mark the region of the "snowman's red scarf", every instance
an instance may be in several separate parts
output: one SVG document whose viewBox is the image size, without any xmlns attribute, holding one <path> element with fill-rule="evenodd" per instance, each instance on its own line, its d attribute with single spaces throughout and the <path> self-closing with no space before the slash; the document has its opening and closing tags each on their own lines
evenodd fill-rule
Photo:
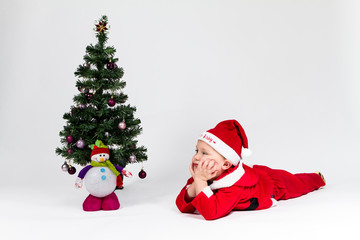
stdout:
<svg viewBox="0 0 360 240">
<path fill-rule="evenodd" d="M 107 167 L 117 176 L 121 174 L 116 170 L 116 169 L 112 163 L 108 160 L 102 163 L 97 162 L 93 161 L 91 161 L 90 165 L 94 167 Z"/>
</svg>

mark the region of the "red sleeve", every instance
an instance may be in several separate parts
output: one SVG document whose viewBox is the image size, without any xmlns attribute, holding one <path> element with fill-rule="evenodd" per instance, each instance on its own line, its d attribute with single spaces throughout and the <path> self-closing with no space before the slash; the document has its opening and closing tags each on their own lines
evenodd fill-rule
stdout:
<svg viewBox="0 0 360 240">
<path fill-rule="evenodd" d="M 220 189 L 214 194 L 210 188 L 211 187 L 207 187 L 195 197 L 191 203 L 193 207 L 195 207 L 203 217 L 207 220 L 212 220 L 220 218 L 228 214 L 232 210 L 234 209 L 237 204 L 243 197 L 243 192 L 241 187 L 237 186 L 233 186 L 225 188 Z"/>
<path fill-rule="evenodd" d="M 192 213 L 196 210 L 192 204 L 193 203 L 191 203 L 193 199 L 190 198 L 187 194 L 187 188 L 193 181 L 193 179 L 191 177 L 187 182 L 187 183 L 182 189 L 177 197 L 176 202 L 176 204 L 179 210 L 183 213 Z"/>
</svg>

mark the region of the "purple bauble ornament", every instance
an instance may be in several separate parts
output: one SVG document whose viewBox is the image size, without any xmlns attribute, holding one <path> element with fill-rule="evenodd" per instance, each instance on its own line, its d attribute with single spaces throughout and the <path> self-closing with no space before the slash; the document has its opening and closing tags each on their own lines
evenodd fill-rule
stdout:
<svg viewBox="0 0 360 240">
<path fill-rule="evenodd" d="M 66 141 L 69 143 L 72 143 L 73 141 L 73 137 L 70 135 L 66 137 Z"/>
<path fill-rule="evenodd" d="M 76 173 L 76 168 L 72 166 L 70 166 L 68 170 L 68 172 L 71 176 L 72 175 Z"/>
<path fill-rule="evenodd" d="M 115 64 L 114 63 L 110 61 L 108 64 L 107 62 L 107 66 L 106 64 L 107 69 L 112 70 L 115 68 Z"/>
<path fill-rule="evenodd" d="M 123 121 L 119 123 L 118 126 L 118 127 L 120 130 L 124 130 L 126 127 L 126 125 L 124 121 Z"/>
<path fill-rule="evenodd" d="M 80 103 L 79 108 L 84 109 L 86 108 L 86 104 L 81 104 Z"/>
<path fill-rule="evenodd" d="M 108 105 L 112 107 L 116 104 L 115 100 L 112 98 L 108 100 Z"/>
<path fill-rule="evenodd" d="M 144 179 L 147 175 L 147 174 L 143 169 L 139 172 L 138 176 L 142 179 Z"/>
<path fill-rule="evenodd" d="M 85 144 L 84 140 L 80 139 L 76 142 L 76 144 L 77 148 L 82 149 L 84 148 Z"/>
<path fill-rule="evenodd" d="M 71 115 L 74 116 L 76 114 L 77 108 L 75 107 L 74 106 L 71 110 Z"/>
<path fill-rule="evenodd" d="M 87 100 L 90 101 L 94 95 L 93 93 L 87 93 L 86 96 Z"/>
<path fill-rule="evenodd" d="M 67 151 L 68 154 L 72 154 L 73 152 L 73 151 L 70 147 Z"/>
<path fill-rule="evenodd" d="M 66 172 L 67 170 L 68 172 L 69 166 L 65 161 L 64 163 L 61 167 L 62 171 Z"/>
<path fill-rule="evenodd" d="M 135 163 L 136 161 L 136 156 L 135 155 L 131 155 L 129 158 L 129 160 L 131 163 Z"/>
</svg>

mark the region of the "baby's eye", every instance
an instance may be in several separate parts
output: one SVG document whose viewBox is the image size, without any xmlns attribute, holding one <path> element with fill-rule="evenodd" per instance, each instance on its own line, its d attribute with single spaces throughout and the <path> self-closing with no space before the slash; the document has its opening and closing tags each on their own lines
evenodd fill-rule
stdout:
<svg viewBox="0 0 360 240">
<path fill-rule="evenodd" d="M 198 153 L 198 150 L 196 148 L 195 152 Z"/>
<path fill-rule="evenodd" d="M 203 155 L 207 155 L 207 152 L 202 152 Z"/>
</svg>

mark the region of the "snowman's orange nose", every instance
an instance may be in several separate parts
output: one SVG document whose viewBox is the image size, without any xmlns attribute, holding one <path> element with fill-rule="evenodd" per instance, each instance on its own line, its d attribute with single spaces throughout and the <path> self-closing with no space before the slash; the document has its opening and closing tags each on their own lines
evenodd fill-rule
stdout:
<svg viewBox="0 0 360 240">
<path fill-rule="evenodd" d="M 104 158 L 100 158 L 100 162 L 104 162 L 105 159 Z"/>
</svg>

